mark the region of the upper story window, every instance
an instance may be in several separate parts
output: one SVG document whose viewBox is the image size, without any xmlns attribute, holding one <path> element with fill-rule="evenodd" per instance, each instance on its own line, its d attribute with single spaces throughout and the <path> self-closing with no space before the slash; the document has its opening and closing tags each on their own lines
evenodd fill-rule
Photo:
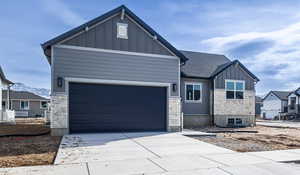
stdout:
<svg viewBox="0 0 300 175">
<path fill-rule="evenodd" d="M 241 80 L 225 80 L 226 97 L 226 99 L 244 99 L 245 82 Z"/>
<path fill-rule="evenodd" d="M 29 101 L 20 101 L 20 109 L 23 110 L 29 110 Z"/>
<path fill-rule="evenodd" d="M 201 102 L 202 100 L 202 84 L 200 83 L 185 83 L 185 101 L 188 102 Z"/>
<path fill-rule="evenodd" d="M 128 24 L 124 23 L 117 23 L 117 38 L 128 39 Z"/>
</svg>

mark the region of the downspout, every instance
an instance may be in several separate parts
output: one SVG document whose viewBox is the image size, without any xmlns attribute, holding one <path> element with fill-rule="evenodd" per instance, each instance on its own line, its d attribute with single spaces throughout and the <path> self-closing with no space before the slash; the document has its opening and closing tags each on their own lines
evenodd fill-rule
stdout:
<svg viewBox="0 0 300 175">
<path fill-rule="evenodd" d="M 7 90 L 7 104 L 6 109 L 9 110 L 10 110 L 10 87 L 13 85 L 9 84 Z"/>
<path fill-rule="evenodd" d="M 212 91 L 212 101 L 211 105 L 212 105 L 211 109 L 212 111 L 211 110 L 212 120 L 212 125 L 214 125 L 214 119 L 215 121 L 214 116 L 214 91 L 215 87 L 214 78 L 212 80 L 212 89 L 211 87 Z"/>
</svg>

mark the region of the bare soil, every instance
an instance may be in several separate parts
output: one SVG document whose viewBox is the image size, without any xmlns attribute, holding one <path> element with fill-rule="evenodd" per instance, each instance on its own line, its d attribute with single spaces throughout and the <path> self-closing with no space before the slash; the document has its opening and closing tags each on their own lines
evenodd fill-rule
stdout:
<svg viewBox="0 0 300 175">
<path fill-rule="evenodd" d="M 48 132 L 50 129 L 44 125 L 43 121 L 35 119 L 31 121 L 27 119 L 24 121 L 18 120 L 16 125 L 0 125 L 0 135 L 19 134 L 39 134 L 48 133 L 40 136 L 10 136 L 0 137 L 0 168 L 7 167 L 25 166 L 38 165 L 43 165 L 52 164 L 56 155 L 58 148 L 60 143 L 61 137 L 51 137 Z"/>
<path fill-rule="evenodd" d="M 245 152 L 268 151 L 275 150 L 296 149 L 300 149 L 300 129 L 292 128 L 280 128 L 260 126 L 244 128 L 216 128 L 218 127 L 200 128 L 196 129 L 204 132 L 217 131 L 225 131 L 222 133 L 217 133 L 217 137 L 192 137 L 199 140 L 236 151 L 241 152 Z M 226 133 L 226 131 L 256 131 L 259 133 L 238 133 L 240 132 L 232 133 Z"/>
</svg>

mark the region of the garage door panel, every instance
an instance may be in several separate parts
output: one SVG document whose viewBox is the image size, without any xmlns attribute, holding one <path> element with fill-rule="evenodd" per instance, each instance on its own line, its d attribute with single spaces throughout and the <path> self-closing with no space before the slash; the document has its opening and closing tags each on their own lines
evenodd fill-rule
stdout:
<svg viewBox="0 0 300 175">
<path fill-rule="evenodd" d="M 137 131 L 159 131 L 166 130 L 166 88 L 160 87 L 127 86 L 123 85 L 107 85 L 75 83 L 70 83 L 69 88 L 69 118 L 70 132 L 104 132 Z"/>
</svg>

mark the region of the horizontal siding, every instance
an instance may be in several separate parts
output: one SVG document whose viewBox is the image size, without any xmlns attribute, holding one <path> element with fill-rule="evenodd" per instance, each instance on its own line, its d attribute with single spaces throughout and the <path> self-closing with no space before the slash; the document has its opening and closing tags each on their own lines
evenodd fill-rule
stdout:
<svg viewBox="0 0 300 175">
<path fill-rule="evenodd" d="M 210 94 L 211 84 L 209 80 L 199 79 L 182 78 L 181 81 L 181 96 L 183 101 L 182 105 L 182 109 L 184 114 L 210 114 Z M 202 83 L 202 102 L 200 103 L 189 103 L 185 102 L 186 95 L 185 90 L 185 82 L 189 82 Z"/>
<path fill-rule="evenodd" d="M 239 80 L 244 80 L 245 82 L 245 89 L 248 90 L 255 90 L 254 81 L 247 73 L 243 70 L 242 69 L 238 64 L 238 66 L 234 65 L 232 65 L 226 69 L 218 75 L 215 79 L 215 87 L 221 89 L 225 89 L 225 81 L 226 79 Z"/>
<path fill-rule="evenodd" d="M 80 78 L 101 79 L 114 80 L 131 81 L 159 82 L 162 83 L 178 83 L 179 67 L 178 68 L 179 59 L 173 59 L 157 57 L 145 56 L 130 55 L 115 53 L 110 53 L 97 51 L 77 50 L 79 49 L 62 48 L 54 47 L 53 54 L 54 60 L 53 82 L 53 92 L 64 92 L 65 87 L 59 88 L 56 85 L 56 81 L 57 77 L 67 77 Z M 172 92 L 172 95 L 178 95 L 178 92 Z"/>
<path fill-rule="evenodd" d="M 147 53 L 167 55 L 172 55 L 170 52 L 150 36 L 145 31 L 126 16 L 122 21 L 120 18 L 121 14 L 119 14 L 102 23 L 97 25 L 86 32 L 84 32 L 75 37 L 68 40 L 61 44 L 69 45 L 86 47 L 99 48 L 105 49 L 127 51 L 134 52 Z M 124 23 L 128 24 L 128 39 L 123 39 L 117 38 L 117 23 Z"/>
</svg>

